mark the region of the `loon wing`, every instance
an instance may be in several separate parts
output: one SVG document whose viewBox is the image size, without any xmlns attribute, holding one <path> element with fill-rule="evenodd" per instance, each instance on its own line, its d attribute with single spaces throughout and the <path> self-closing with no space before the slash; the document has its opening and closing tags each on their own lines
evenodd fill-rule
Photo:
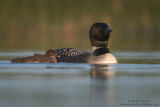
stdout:
<svg viewBox="0 0 160 107">
<path fill-rule="evenodd" d="M 89 56 L 92 55 L 91 53 L 83 50 L 71 48 L 64 48 L 60 49 L 55 49 L 55 50 L 57 53 L 59 57 L 57 58 L 57 62 L 61 62 L 62 64 L 62 62 L 69 63 L 87 63 L 88 59 Z"/>
</svg>

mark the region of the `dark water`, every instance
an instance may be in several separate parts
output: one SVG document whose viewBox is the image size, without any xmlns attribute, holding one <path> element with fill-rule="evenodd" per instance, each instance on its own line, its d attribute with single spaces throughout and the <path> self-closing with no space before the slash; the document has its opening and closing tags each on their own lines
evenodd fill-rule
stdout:
<svg viewBox="0 0 160 107">
<path fill-rule="evenodd" d="M 160 103 L 160 55 L 160 51 L 155 51 L 153 52 L 114 52 L 119 62 L 118 64 L 110 65 L 100 65 L 78 64 L 61 63 L 49 64 L 12 64 L 9 60 L 14 57 L 19 56 L 26 56 L 31 55 L 35 52 L 11 52 L 13 53 L 5 52 L 1 52 L 0 55 L 0 107 L 133 107 L 158 107 Z"/>
</svg>

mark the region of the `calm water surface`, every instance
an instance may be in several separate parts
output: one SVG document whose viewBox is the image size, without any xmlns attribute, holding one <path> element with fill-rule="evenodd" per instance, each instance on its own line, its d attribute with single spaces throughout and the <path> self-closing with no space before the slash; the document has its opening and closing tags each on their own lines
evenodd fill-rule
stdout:
<svg viewBox="0 0 160 107">
<path fill-rule="evenodd" d="M 8 61 L 14 57 L 21 56 L 26 56 L 31 55 L 35 52 L 0 52 L 0 107 L 132 107 L 130 106 L 137 107 L 159 107 L 160 105 L 160 51 L 156 51 L 152 52 L 114 52 L 120 64 L 108 65 L 100 65 L 78 64 L 61 63 L 47 64 L 13 64 Z"/>
</svg>

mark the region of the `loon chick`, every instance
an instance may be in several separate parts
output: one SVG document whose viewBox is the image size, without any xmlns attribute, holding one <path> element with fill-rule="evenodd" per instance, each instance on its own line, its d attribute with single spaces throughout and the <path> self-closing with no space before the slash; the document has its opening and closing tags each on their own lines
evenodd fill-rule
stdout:
<svg viewBox="0 0 160 107">
<path fill-rule="evenodd" d="M 115 57 L 111 54 L 109 49 L 108 46 L 108 42 L 110 35 L 110 34 L 112 31 L 106 23 L 96 23 L 91 26 L 89 34 L 90 38 L 90 40 L 92 47 L 93 53 L 92 53 L 82 50 L 72 48 L 68 48 L 56 49 L 55 50 L 57 53 L 59 57 L 58 59 L 57 57 L 57 62 L 62 63 L 81 63 L 98 64 L 113 64 L 117 63 L 117 61 Z"/>
<path fill-rule="evenodd" d="M 13 63 L 57 63 L 57 58 L 56 60 L 57 55 L 56 51 L 52 50 L 48 50 L 45 54 L 46 55 L 38 54 L 34 54 L 34 56 L 25 57 L 21 58 L 17 58 L 10 61 Z"/>
</svg>

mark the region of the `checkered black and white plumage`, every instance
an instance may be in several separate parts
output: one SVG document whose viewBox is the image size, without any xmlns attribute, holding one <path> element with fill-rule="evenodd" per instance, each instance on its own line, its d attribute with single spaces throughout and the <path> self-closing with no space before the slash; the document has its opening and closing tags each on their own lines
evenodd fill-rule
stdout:
<svg viewBox="0 0 160 107">
<path fill-rule="evenodd" d="M 56 51 L 58 55 L 57 62 L 64 63 L 87 63 L 89 56 L 93 55 L 92 54 L 86 51 L 78 49 L 70 48 L 64 48 L 60 49 L 55 49 L 55 51 Z"/>
</svg>

